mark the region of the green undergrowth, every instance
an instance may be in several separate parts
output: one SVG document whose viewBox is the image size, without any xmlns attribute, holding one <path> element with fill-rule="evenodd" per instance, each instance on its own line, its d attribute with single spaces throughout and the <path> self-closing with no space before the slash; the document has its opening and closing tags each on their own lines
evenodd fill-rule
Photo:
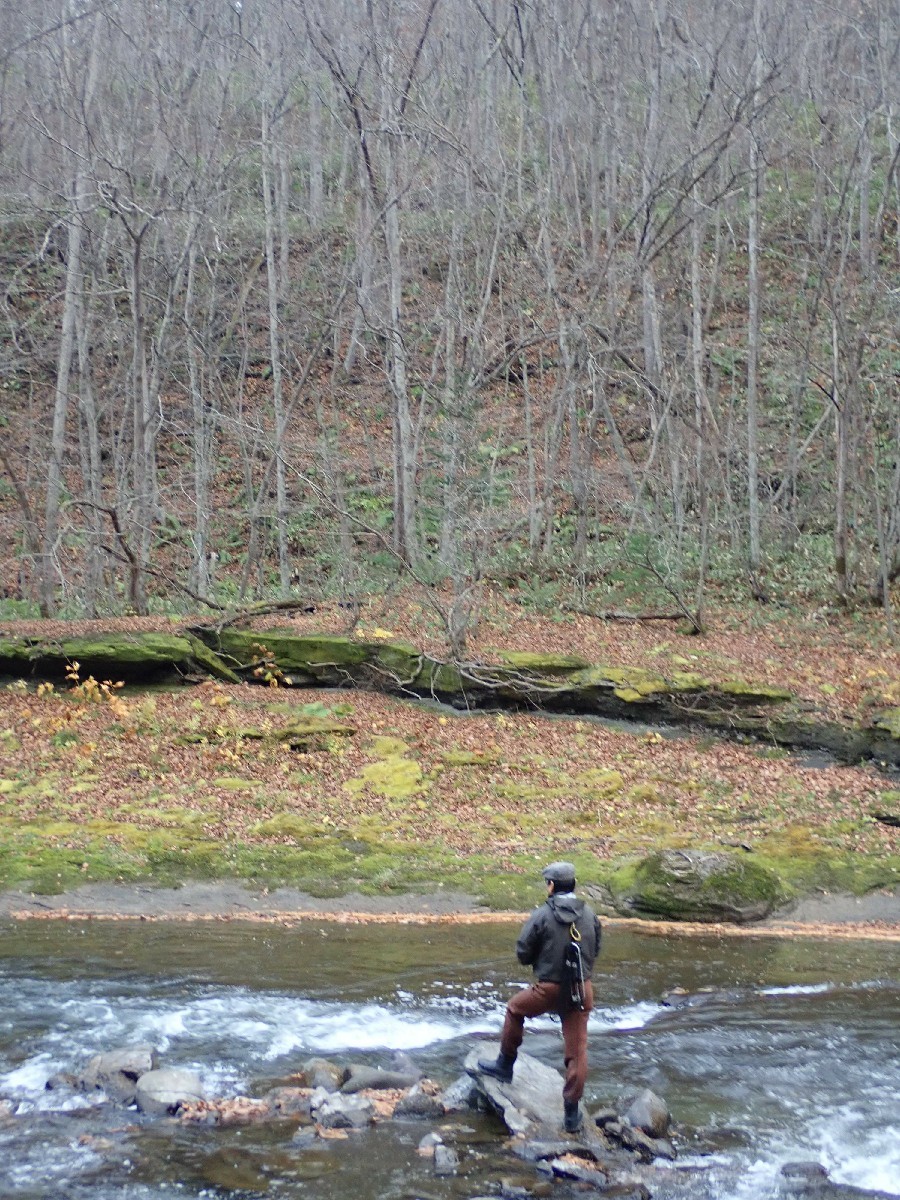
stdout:
<svg viewBox="0 0 900 1200">
<path fill-rule="evenodd" d="M 446 889 L 464 892 L 497 909 L 519 909 L 535 903 L 538 863 L 527 855 L 510 869 L 500 869 L 488 852 L 462 857 L 438 844 L 382 840 L 365 835 L 366 829 L 327 834 L 292 813 L 261 822 L 250 831 L 255 835 L 290 840 L 293 844 L 274 845 L 210 839 L 202 834 L 201 815 L 189 812 L 176 826 L 177 813 L 170 811 L 171 824 L 149 830 L 125 823 L 48 821 L 23 825 L 0 818 L 0 887 L 53 895 L 89 882 L 148 883 L 171 887 L 193 880 L 238 879 L 253 887 L 291 886 L 317 897 L 337 897 L 356 890 L 364 895 L 422 894 Z"/>
<path fill-rule="evenodd" d="M 360 821 L 356 827 L 328 832 L 296 814 L 286 813 L 265 819 L 249 830 L 250 837 L 270 839 L 266 844 L 210 838 L 203 830 L 204 812 L 174 809 L 154 814 L 160 822 L 152 830 L 124 822 L 98 820 L 85 823 L 58 819 L 22 824 L 0 816 L 0 886 L 44 894 L 58 893 L 88 882 L 151 883 L 172 887 L 191 880 L 237 879 L 255 887 L 291 886 L 317 897 L 338 897 L 354 890 L 365 895 L 426 894 L 444 889 L 464 892 L 497 910 L 522 910 L 539 903 L 541 853 L 523 853 L 498 860 L 488 849 L 464 856 L 436 842 L 385 837 L 382 823 Z M 860 895 L 877 888 L 900 886 L 900 856 L 882 858 L 823 846 L 799 829 L 761 841 L 747 860 L 776 874 L 787 899 L 809 894 L 842 893 Z M 580 851 L 575 844 L 568 851 L 584 884 L 622 889 L 639 862 L 639 854 L 600 861 L 586 845 Z M 679 841 L 661 833 L 647 842 L 672 845 Z M 131 815 L 138 821 L 151 811 L 136 808 Z"/>
</svg>

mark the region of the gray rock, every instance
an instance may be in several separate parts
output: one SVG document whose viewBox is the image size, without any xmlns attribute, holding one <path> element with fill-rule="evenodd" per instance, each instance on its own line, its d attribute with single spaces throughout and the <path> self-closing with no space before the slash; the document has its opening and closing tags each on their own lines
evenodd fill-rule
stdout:
<svg viewBox="0 0 900 1200">
<path fill-rule="evenodd" d="M 276 1087 L 266 1092 L 263 1098 L 270 1106 L 273 1112 L 286 1116 L 308 1115 L 310 1111 L 310 1097 L 301 1089 L 293 1087 Z"/>
<path fill-rule="evenodd" d="M 630 1090 L 622 1093 L 616 1102 L 616 1112 L 624 1122 L 642 1131 L 653 1138 L 663 1138 L 667 1134 L 671 1118 L 666 1103 L 650 1089 L 644 1088 L 639 1090 Z"/>
<path fill-rule="evenodd" d="M 465 1067 L 492 1108 L 498 1112 L 512 1134 L 531 1134 L 538 1128 L 549 1125 L 560 1127 L 563 1121 L 562 1078 L 559 1072 L 542 1064 L 528 1054 L 520 1053 L 516 1061 L 512 1082 L 507 1084 L 483 1073 L 478 1066 L 478 1058 L 495 1059 L 499 1049 L 499 1044 L 483 1043 L 466 1057 Z"/>
<path fill-rule="evenodd" d="M 480 1093 L 476 1084 L 470 1075 L 464 1074 L 459 1077 L 444 1090 L 441 1097 L 444 1113 L 463 1111 L 474 1108 Z"/>
<path fill-rule="evenodd" d="M 145 1043 L 133 1046 L 121 1048 L 93 1056 L 77 1079 L 75 1086 L 85 1092 L 103 1090 L 110 1098 L 123 1103 L 131 1103 L 135 1100 L 137 1082 L 141 1077 L 157 1068 L 158 1061 L 155 1049 Z"/>
<path fill-rule="evenodd" d="M 557 1140 L 548 1141 L 538 1140 L 525 1141 L 517 1140 L 513 1147 L 514 1153 L 527 1162 L 538 1162 L 544 1160 L 559 1158 L 569 1153 L 581 1152 L 583 1148 L 580 1143 L 571 1141 Z"/>
<path fill-rule="evenodd" d="M 344 1094 L 354 1094 L 362 1090 L 382 1090 L 412 1087 L 421 1076 L 417 1071 L 412 1073 L 388 1070 L 364 1065 L 354 1064 L 349 1067 L 348 1075 L 339 1090 Z"/>
<path fill-rule="evenodd" d="M 398 1102 L 394 1109 L 394 1117 L 424 1119 L 435 1119 L 444 1115 L 445 1109 L 440 1095 L 434 1096 L 423 1090 L 420 1084 L 416 1084 Z"/>
<path fill-rule="evenodd" d="M 316 1057 L 308 1060 L 303 1064 L 302 1070 L 308 1086 L 315 1088 L 324 1088 L 330 1092 L 338 1091 L 346 1077 L 345 1069 L 325 1059 Z"/>
<path fill-rule="evenodd" d="M 308 1149 L 313 1147 L 317 1143 L 318 1138 L 315 1130 L 308 1127 L 300 1126 L 294 1133 L 291 1140 L 292 1147 L 302 1149 Z"/>
<path fill-rule="evenodd" d="M 820 1164 L 813 1162 L 797 1162 L 783 1164 L 779 1181 L 781 1195 L 796 1200 L 898 1200 L 898 1193 L 871 1190 L 832 1182 L 826 1170 Z"/>
<path fill-rule="evenodd" d="M 142 1075 L 136 1084 L 135 1099 L 141 1112 L 154 1116 L 162 1116 L 175 1113 L 179 1107 L 185 1104 L 206 1099 L 199 1076 L 193 1071 L 177 1068 L 165 1068 L 152 1070 Z"/>
<path fill-rule="evenodd" d="M 375 1112 L 373 1104 L 369 1099 L 355 1095 L 347 1096 L 331 1093 L 318 1104 L 311 1104 L 312 1115 L 316 1122 L 325 1128 L 332 1129 L 342 1128 L 351 1129 L 363 1128 L 373 1121 Z"/>
<path fill-rule="evenodd" d="M 436 1131 L 431 1131 L 422 1138 L 418 1145 L 418 1151 L 422 1154 L 432 1154 L 437 1146 L 443 1143 L 442 1137 Z"/>
<path fill-rule="evenodd" d="M 615 895 L 616 909 L 628 915 L 646 915 L 674 920 L 752 922 L 768 916 L 783 900 L 783 890 L 777 877 L 747 854 L 738 854 L 728 851 L 705 851 L 689 849 L 671 849 L 655 853 L 642 860 L 630 875 L 627 885 Z"/>
<path fill-rule="evenodd" d="M 49 1091 L 64 1088 L 77 1089 L 80 1085 L 80 1077 L 72 1072 L 58 1072 L 48 1078 L 45 1083 L 45 1090 Z"/>
<path fill-rule="evenodd" d="M 434 1173 L 438 1176 L 452 1176 L 457 1174 L 459 1165 L 459 1157 L 455 1150 L 441 1143 L 435 1146 L 434 1153 Z"/>
<path fill-rule="evenodd" d="M 595 1165 L 585 1165 L 566 1162 L 560 1159 L 555 1159 L 549 1162 L 554 1175 L 563 1178 L 574 1180 L 600 1188 L 606 1188 L 609 1181 L 606 1173 L 600 1170 Z"/>
</svg>

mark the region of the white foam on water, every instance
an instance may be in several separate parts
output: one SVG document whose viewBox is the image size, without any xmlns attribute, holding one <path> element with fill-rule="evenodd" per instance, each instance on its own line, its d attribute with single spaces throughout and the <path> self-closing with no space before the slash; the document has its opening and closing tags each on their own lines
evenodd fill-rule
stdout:
<svg viewBox="0 0 900 1200">
<path fill-rule="evenodd" d="M 875 1119 L 875 1113 L 846 1112 L 824 1119 L 813 1132 L 818 1142 L 817 1158 L 828 1171 L 835 1182 L 871 1189 L 879 1189 L 900 1194 L 900 1123 Z M 891 1115 L 897 1110 L 894 1103 Z"/>
<path fill-rule="evenodd" d="M 595 1008 L 590 1019 L 590 1025 L 613 1030 L 629 1030 L 643 1028 L 654 1017 L 663 1010 L 663 1006 L 655 1002 L 643 1001 L 627 1006 L 622 1009 L 606 1008 Z"/>
<path fill-rule="evenodd" d="M 830 983 L 818 983 L 820 984 L 773 986 L 760 989 L 760 994 L 773 996 L 784 995 L 808 995 L 825 993 L 834 989 L 837 985 Z"/>
</svg>

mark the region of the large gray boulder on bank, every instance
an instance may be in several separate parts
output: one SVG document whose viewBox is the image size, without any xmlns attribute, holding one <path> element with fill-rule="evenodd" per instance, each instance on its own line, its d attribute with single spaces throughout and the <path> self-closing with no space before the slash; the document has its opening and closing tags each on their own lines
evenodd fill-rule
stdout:
<svg viewBox="0 0 900 1200">
<path fill-rule="evenodd" d="M 154 1116 L 163 1116 L 175 1113 L 181 1106 L 207 1099 L 198 1074 L 192 1071 L 180 1068 L 163 1068 L 147 1072 L 138 1080 L 135 1091 L 135 1099 L 141 1112 Z"/>
<path fill-rule="evenodd" d="M 748 923 L 766 918 L 785 898 L 777 877 L 745 853 L 683 849 L 672 849 L 655 853 L 642 860 L 635 866 L 624 868 L 613 877 L 610 885 L 616 910 L 628 915 L 644 915 L 674 920 Z"/>
<path fill-rule="evenodd" d="M 563 1080 L 559 1072 L 544 1065 L 530 1055 L 520 1052 L 516 1060 L 512 1082 L 507 1084 L 485 1074 L 478 1066 L 478 1059 L 494 1060 L 499 1052 L 499 1043 L 483 1043 L 470 1053 L 465 1060 L 465 1067 L 492 1108 L 499 1113 L 512 1134 L 533 1134 L 538 1127 L 561 1127 L 564 1117 L 562 1096 Z"/>
<path fill-rule="evenodd" d="M 126 1104 L 134 1102 L 137 1083 L 142 1076 L 156 1069 L 158 1062 L 156 1052 L 152 1046 L 140 1044 L 98 1054 L 91 1058 L 82 1072 L 75 1077 L 75 1087 L 86 1092 L 102 1090 L 112 1099 Z"/>
</svg>

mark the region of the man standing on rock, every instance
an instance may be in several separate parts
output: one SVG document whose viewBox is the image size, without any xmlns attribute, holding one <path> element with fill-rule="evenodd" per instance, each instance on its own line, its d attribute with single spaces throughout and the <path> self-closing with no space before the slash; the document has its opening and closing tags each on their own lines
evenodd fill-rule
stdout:
<svg viewBox="0 0 900 1200">
<path fill-rule="evenodd" d="M 568 862 L 554 862 L 543 869 L 542 874 L 547 886 L 547 900 L 531 916 L 523 927 L 516 944 L 518 962 L 532 966 L 537 981 L 512 997 L 508 1004 L 496 1061 L 478 1061 L 479 1070 L 503 1082 L 511 1083 L 517 1053 L 523 1039 L 524 1018 L 557 1012 L 562 1024 L 566 1076 L 563 1092 L 566 1132 L 575 1133 L 581 1129 L 583 1122 L 580 1106 L 587 1075 L 587 1022 L 593 1003 L 591 973 L 601 942 L 600 924 L 592 909 L 574 894 L 576 882 L 574 865 Z"/>
</svg>

